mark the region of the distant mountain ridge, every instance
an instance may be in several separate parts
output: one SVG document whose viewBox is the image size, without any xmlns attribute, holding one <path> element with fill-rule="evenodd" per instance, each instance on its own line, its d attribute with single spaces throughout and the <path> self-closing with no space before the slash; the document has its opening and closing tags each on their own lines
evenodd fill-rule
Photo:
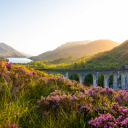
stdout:
<svg viewBox="0 0 128 128">
<path fill-rule="evenodd" d="M 90 40 L 86 40 L 84 41 L 80 41 L 68 42 L 56 48 L 54 51 L 57 50 L 55 51 L 63 50 L 67 50 L 68 49 L 77 47 L 79 45 L 84 45 L 82 46 L 86 45 L 91 42 Z"/>
<path fill-rule="evenodd" d="M 26 57 L 19 52 L 10 46 L 4 43 L 0 43 L 0 57 Z"/>
<path fill-rule="evenodd" d="M 31 57 L 31 59 L 36 60 L 52 60 L 62 57 L 69 57 L 67 56 L 78 57 L 87 56 L 99 53 L 100 52 L 102 52 L 110 50 L 119 45 L 120 44 L 114 41 L 108 40 L 97 40 L 93 41 L 87 40 L 85 41 L 81 41 L 69 42 L 62 45 L 56 48 L 55 50 L 46 52 L 34 57 Z"/>
<path fill-rule="evenodd" d="M 20 52 L 22 55 L 29 58 L 30 57 L 32 57 L 32 55 L 24 53 L 25 52 Z"/>
<path fill-rule="evenodd" d="M 94 55 L 88 60 L 86 62 L 84 66 L 84 69 L 114 69 L 125 68 L 125 65 L 128 65 L 128 40 L 125 41 L 121 44 L 118 46 L 114 48 L 109 51 L 102 52 Z M 81 64 L 77 64 L 77 69 L 80 69 L 78 68 L 82 65 Z"/>
<path fill-rule="evenodd" d="M 110 57 L 119 61 L 125 62 L 126 60 L 128 63 L 128 40 L 125 41 L 121 44 L 119 46 L 115 47 L 109 51 L 103 52 L 100 54 L 101 53 L 95 54 L 96 59 L 95 57 L 95 59 L 100 60 L 105 59 L 102 57 L 106 56 Z"/>
</svg>

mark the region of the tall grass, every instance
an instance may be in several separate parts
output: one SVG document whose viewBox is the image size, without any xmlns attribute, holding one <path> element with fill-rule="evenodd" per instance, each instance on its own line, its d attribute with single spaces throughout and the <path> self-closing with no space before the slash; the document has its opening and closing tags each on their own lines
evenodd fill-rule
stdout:
<svg viewBox="0 0 128 128">
<path fill-rule="evenodd" d="M 62 76 L 49 75 L 42 72 L 39 72 L 29 68 L 13 66 L 11 64 L 0 62 L 0 122 L 0 128 L 60 128 L 81 128 L 96 127 L 100 128 L 104 127 L 122 127 L 124 128 L 128 126 L 128 94 L 128 90 L 114 90 L 110 88 L 94 87 L 87 87 L 87 88 L 75 81 L 68 80 Z M 105 120 L 104 117 L 108 118 L 110 120 Z M 115 120 L 114 124 L 110 121 Z"/>
</svg>

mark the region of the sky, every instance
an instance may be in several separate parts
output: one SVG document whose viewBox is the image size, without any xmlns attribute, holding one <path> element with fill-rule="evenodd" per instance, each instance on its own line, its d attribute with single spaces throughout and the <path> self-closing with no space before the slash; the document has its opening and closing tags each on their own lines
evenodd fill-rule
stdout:
<svg viewBox="0 0 128 128">
<path fill-rule="evenodd" d="M 53 50 L 57 47 L 67 42 L 78 41 L 88 40 L 109 39 L 121 43 L 127 39 L 128 39 L 128 10 L 127 6 L 128 4 L 128 0 L 0 0 L 0 41 L 9 45 L 19 51 L 29 54 L 34 55 L 38 55 L 49 50 Z"/>
</svg>

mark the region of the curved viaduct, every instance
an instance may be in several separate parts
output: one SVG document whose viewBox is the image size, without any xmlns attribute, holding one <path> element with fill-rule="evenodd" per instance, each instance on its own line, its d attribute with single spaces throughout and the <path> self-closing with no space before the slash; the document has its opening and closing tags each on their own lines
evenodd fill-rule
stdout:
<svg viewBox="0 0 128 128">
<path fill-rule="evenodd" d="M 112 88 L 114 89 L 119 88 L 119 78 L 121 75 L 121 81 L 120 88 L 123 89 L 128 88 L 128 69 L 111 69 L 95 70 L 71 70 L 55 69 L 40 69 L 38 70 L 43 71 L 49 74 L 54 74 L 58 73 L 62 74 L 66 77 L 68 78 L 73 74 L 77 74 L 79 76 L 79 80 L 81 84 L 84 84 L 84 80 L 86 76 L 86 75 L 91 74 L 92 74 L 93 78 L 93 86 L 98 85 L 98 78 L 102 73 L 104 76 L 104 82 L 103 87 L 105 87 L 109 86 L 109 78 L 112 73 L 113 75 L 113 83 Z"/>
</svg>

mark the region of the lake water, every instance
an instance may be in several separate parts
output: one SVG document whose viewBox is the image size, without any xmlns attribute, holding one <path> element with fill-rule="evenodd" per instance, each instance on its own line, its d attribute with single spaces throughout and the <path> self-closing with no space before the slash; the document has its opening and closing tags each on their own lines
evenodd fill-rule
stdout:
<svg viewBox="0 0 128 128">
<path fill-rule="evenodd" d="M 25 58 L 6 58 L 9 59 L 9 62 L 16 63 L 27 63 L 33 61 L 31 59 Z"/>
</svg>

